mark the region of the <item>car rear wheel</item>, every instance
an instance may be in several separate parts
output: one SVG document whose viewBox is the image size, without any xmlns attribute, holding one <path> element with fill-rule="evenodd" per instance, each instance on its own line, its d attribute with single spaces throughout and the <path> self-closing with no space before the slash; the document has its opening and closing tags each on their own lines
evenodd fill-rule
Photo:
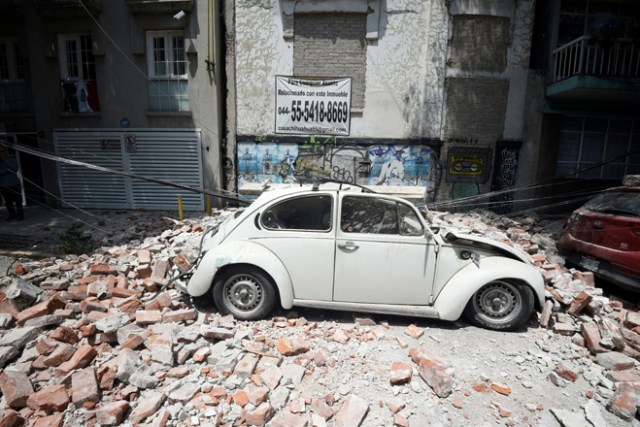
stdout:
<svg viewBox="0 0 640 427">
<path fill-rule="evenodd" d="M 465 315 L 470 321 L 478 326 L 494 330 L 514 330 L 525 324 L 533 312 L 534 308 L 534 295 L 530 287 L 522 283 L 516 283 L 503 280 L 498 280 L 489 283 L 476 292 L 468 303 L 465 309 Z"/>
<path fill-rule="evenodd" d="M 276 292 L 271 280 L 265 273 L 255 267 L 247 266 L 230 268 L 215 280 L 213 290 L 214 300 L 221 314 L 230 314 L 241 320 L 253 320 L 263 318 L 271 312 L 275 304 L 276 298 Z"/>
</svg>

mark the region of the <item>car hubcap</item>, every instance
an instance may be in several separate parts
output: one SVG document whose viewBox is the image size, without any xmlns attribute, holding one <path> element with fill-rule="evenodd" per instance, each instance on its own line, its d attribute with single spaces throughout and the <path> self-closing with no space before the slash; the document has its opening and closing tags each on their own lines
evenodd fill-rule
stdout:
<svg viewBox="0 0 640 427">
<path fill-rule="evenodd" d="M 505 282 L 494 282 L 481 289 L 476 295 L 473 301 L 476 311 L 486 318 L 491 321 L 502 321 L 506 322 L 511 320 L 516 316 L 518 312 L 517 308 L 522 304 L 518 291 L 509 283 Z"/>
<path fill-rule="evenodd" d="M 245 275 L 241 275 L 239 276 L 235 276 L 230 280 L 227 283 L 225 290 L 225 299 L 235 308 L 246 312 L 254 309 L 259 305 L 262 300 L 263 294 L 262 285 L 252 277 Z"/>
</svg>

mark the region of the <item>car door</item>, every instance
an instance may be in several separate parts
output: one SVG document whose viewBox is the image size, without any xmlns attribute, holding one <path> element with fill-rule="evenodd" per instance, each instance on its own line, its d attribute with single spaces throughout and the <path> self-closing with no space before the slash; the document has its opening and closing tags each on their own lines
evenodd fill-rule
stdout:
<svg viewBox="0 0 640 427">
<path fill-rule="evenodd" d="M 292 197 L 277 201 L 266 207 L 255 221 L 260 230 L 250 239 L 270 249 L 281 261 L 289 274 L 293 285 L 294 299 L 332 301 L 333 268 L 335 247 L 335 210 L 334 195 L 330 193 L 316 193 Z"/>
<path fill-rule="evenodd" d="M 333 297 L 334 301 L 373 304 L 426 305 L 430 303 L 435 266 L 435 255 L 434 245 L 425 236 L 424 225 L 415 209 L 407 203 L 382 197 L 363 194 L 346 195 L 341 193 L 339 214 L 340 222 L 337 227 Z"/>
</svg>

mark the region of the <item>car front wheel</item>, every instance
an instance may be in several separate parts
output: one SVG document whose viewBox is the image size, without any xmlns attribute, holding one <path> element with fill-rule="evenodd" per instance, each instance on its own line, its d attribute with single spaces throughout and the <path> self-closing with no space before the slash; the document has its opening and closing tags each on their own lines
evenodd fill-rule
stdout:
<svg viewBox="0 0 640 427">
<path fill-rule="evenodd" d="M 230 268 L 215 280 L 213 288 L 213 298 L 221 314 L 230 314 L 241 320 L 253 320 L 263 318 L 272 311 L 276 300 L 276 291 L 270 279 L 259 269 L 249 266 Z"/>
<path fill-rule="evenodd" d="M 464 314 L 470 321 L 478 326 L 489 329 L 510 331 L 518 328 L 525 324 L 533 312 L 534 308 L 534 295 L 530 287 L 522 283 L 516 283 L 503 280 L 497 280 L 487 284 L 477 291 L 467 304 Z"/>
</svg>

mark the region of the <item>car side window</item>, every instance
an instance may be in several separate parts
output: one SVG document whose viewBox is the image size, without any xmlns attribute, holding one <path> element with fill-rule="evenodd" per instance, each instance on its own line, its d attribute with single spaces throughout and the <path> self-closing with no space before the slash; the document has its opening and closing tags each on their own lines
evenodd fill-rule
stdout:
<svg viewBox="0 0 640 427">
<path fill-rule="evenodd" d="M 423 235 L 424 231 L 422 223 L 417 215 L 413 209 L 406 205 L 398 203 L 398 208 L 400 227 L 400 235 L 414 236 Z"/>
<path fill-rule="evenodd" d="M 261 217 L 261 222 L 262 226 L 269 230 L 297 230 L 320 231 L 328 231 L 331 229 L 332 207 L 332 197 L 328 195 L 314 195 L 310 196 L 303 196 L 287 200 L 277 203 L 265 210 Z"/>
<path fill-rule="evenodd" d="M 349 233 L 395 234 L 398 234 L 398 216 L 396 202 L 383 199 L 368 197 L 345 197 L 342 202 L 341 221 L 341 231 Z"/>
<path fill-rule="evenodd" d="M 389 200 L 367 197 L 345 197 L 342 202 L 341 221 L 341 231 L 349 233 L 392 234 L 398 234 L 408 236 L 415 236 L 422 235 L 424 231 L 422 223 L 413 209 L 404 204 Z"/>
</svg>

